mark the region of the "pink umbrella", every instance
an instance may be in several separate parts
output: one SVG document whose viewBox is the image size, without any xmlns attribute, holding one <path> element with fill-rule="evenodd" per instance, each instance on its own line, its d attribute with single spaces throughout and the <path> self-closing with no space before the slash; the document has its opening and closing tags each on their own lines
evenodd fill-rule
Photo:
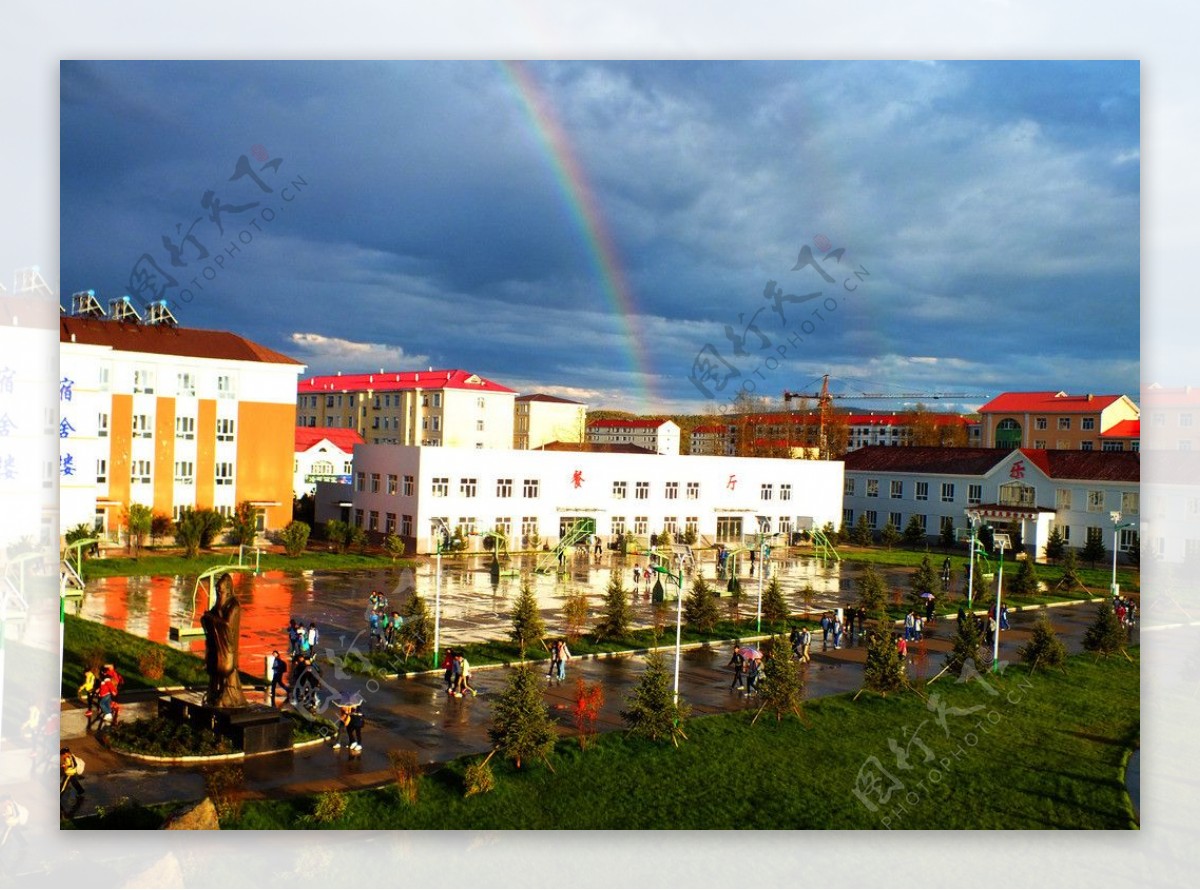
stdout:
<svg viewBox="0 0 1200 890">
<path fill-rule="evenodd" d="M 762 653 L 756 648 L 747 646 L 739 649 L 738 652 L 746 659 L 758 659 L 762 658 Z"/>
</svg>

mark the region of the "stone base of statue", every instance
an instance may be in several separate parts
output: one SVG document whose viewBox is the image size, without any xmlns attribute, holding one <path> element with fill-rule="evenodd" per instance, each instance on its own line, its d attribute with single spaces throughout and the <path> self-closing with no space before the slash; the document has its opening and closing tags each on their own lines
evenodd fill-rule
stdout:
<svg viewBox="0 0 1200 890">
<path fill-rule="evenodd" d="M 214 707 L 204 704 L 204 692 L 186 692 L 159 697 L 158 716 L 186 724 L 198 729 L 208 729 L 221 738 L 227 739 L 238 749 L 244 751 L 247 756 L 291 750 L 293 729 L 293 720 L 276 709 L 260 704 L 253 704 L 234 709 Z"/>
</svg>

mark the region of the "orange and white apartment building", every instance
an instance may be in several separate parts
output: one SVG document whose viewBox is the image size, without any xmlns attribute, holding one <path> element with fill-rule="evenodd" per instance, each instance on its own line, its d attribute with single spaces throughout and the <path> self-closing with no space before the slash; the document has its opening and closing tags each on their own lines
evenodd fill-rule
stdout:
<svg viewBox="0 0 1200 890">
<path fill-rule="evenodd" d="M 1139 451 L 1140 413 L 1138 406 L 1125 395 L 1070 395 L 1065 392 L 1005 392 L 980 407 L 978 412 L 982 419 L 982 446 L 993 448 L 1026 448 L 1060 450 Z"/>
<path fill-rule="evenodd" d="M 302 363 L 231 332 L 183 328 L 167 322 L 117 321 L 96 312 L 93 316 L 65 315 L 60 318 L 60 534 L 82 523 L 98 525 L 108 540 L 122 541 L 122 515 L 132 502 L 150 506 L 154 512 L 177 517 L 182 507 L 213 508 L 228 516 L 244 500 L 259 508 L 261 530 L 279 529 L 292 519 L 296 389 Z"/>
</svg>

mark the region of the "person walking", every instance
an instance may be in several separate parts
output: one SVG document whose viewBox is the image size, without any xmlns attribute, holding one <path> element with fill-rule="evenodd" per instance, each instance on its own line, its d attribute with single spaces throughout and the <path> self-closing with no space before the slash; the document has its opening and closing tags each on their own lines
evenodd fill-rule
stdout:
<svg viewBox="0 0 1200 890">
<path fill-rule="evenodd" d="M 911 609 L 906 615 L 904 621 L 904 638 L 906 642 L 913 638 L 915 623 L 915 617 L 914 613 Z"/>
<path fill-rule="evenodd" d="M 932 623 L 934 619 L 935 605 L 935 597 L 931 597 L 926 600 L 926 608 L 925 617 L 926 623 Z"/>
<path fill-rule="evenodd" d="M 296 618 L 291 618 L 287 628 L 287 632 L 289 643 L 289 657 L 294 661 L 301 653 L 301 633 Z"/>
<path fill-rule="evenodd" d="M 843 626 L 841 621 L 835 616 L 833 620 L 832 631 L 834 639 L 834 649 L 841 649 L 841 639 L 843 631 Z"/>
<path fill-rule="evenodd" d="M 801 661 L 808 664 L 811 660 L 810 648 L 812 637 L 811 631 L 806 627 L 802 630 L 800 639 L 801 649 Z"/>
<path fill-rule="evenodd" d="M 460 671 L 460 692 L 465 693 L 470 692 L 472 696 L 477 696 L 477 691 L 471 685 L 472 669 L 464 654 L 461 658 Z"/>
<path fill-rule="evenodd" d="M 310 622 L 306 635 L 307 653 L 310 659 L 316 660 L 317 655 L 317 647 L 319 640 L 319 632 L 314 622 Z"/>
<path fill-rule="evenodd" d="M 93 715 L 97 699 L 96 689 L 97 685 L 97 679 L 95 674 L 90 667 L 85 669 L 83 682 L 77 690 L 77 697 L 86 704 L 85 717 L 90 719 Z"/>
<path fill-rule="evenodd" d="M 112 674 L 106 670 L 102 672 L 102 677 L 97 692 L 100 715 L 100 729 L 104 728 L 115 722 L 115 700 L 117 692 L 117 686 Z"/>
<path fill-rule="evenodd" d="M 1010 629 L 1008 617 L 1008 609 L 1007 604 L 1002 604 L 1000 610 L 1000 628 L 1002 631 L 1006 631 Z"/>
<path fill-rule="evenodd" d="M 270 699 L 270 706 L 275 709 L 277 688 L 282 688 L 286 696 L 290 693 L 290 688 L 284 680 L 288 667 L 287 663 L 280 655 L 279 650 L 274 650 L 271 666 Z"/>
<path fill-rule="evenodd" d="M 362 749 L 362 732 L 365 722 L 365 717 L 363 713 L 361 704 L 357 704 L 351 709 L 347 723 L 350 752 L 351 756 L 361 755 Z"/>
<path fill-rule="evenodd" d="M 80 797 L 87 793 L 78 777 L 84 773 L 84 761 L 72 754 L 69 747 L 61 747 L 60 752 L 60 795 L 64 793 L 68 786 L 72 786 Z"/>
<path fill-rule="evenodd" d="M 789 640 L 789 644 L 795 657 L 799 658 L 801 654 L 800 647 L 800 631 L 794 626 L 790 629 Z"/>
<path fill-rule="evenodd" d="M 823 634 L 823 650 L 828 648 L 828 640 L 831 629 L 831 620 L 828 611 L 821 616 L 820 624 Z"/>
<path fill-rule="evenodd" d="M 923 637 L 923 625 L 924 619 L 919 615 L 914 615 L 914 622 L 913 626 L 914 640 L 921 641 Z"/>
<path fill-rule="evenodd" d="M 748 697 L 756 692 L 761 671 L 761 660 L 758 658 L 750 658 L 748 666 L 747 675 L 746 690 L 745 694 Z"/>
<path fill-rule="evenodd" d="M 744 682 L 744 677 L 745 659 L 739 646 L 735 645 L 731 659 L 727 666 L 731 666 L 734 670 L 733 679 L 730 687 L 730 691 L 743 688 Z"/>
<path fill-rule="evenodd" d="M 907 639 L 897 634 L 896 643 L 898 653 L 902 661 L 906 660 L 908 651 Z"/>
<path fill-rule="evenodd" d="M 347 704 L 341 704 L 337 715 L 335 719 L 335 735 L 332 747 L 337 750 L 343 747 L 342 740 L 343 733 L 345 733 L 347 746 L 351 745 L 351 739 L 349 727 L 352 709 L 351 705 Z"/>
<path fill-rule="evenodd" d="M 565 640 L 558 641 L 558 657 L 557 678 L 560 685 L 565 680 L 566 672 L 566 663 L 571 657 L 567 644 Z"/>
</svg>

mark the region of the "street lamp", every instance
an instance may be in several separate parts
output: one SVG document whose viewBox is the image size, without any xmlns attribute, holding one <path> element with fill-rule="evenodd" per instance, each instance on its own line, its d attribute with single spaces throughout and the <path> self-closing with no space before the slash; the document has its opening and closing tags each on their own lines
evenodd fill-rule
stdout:
<svg viewBox="0 0 1200 890">
<path fill-rule="evenodd" d="M 447 525 L 442 519 L 435 517 L 432 521 L 434 527 L 436 560 L 435 589 L 435 613 L 434 668 L 438 667 L 438 657 L 440 646 L 440 605 L 441 583 L 441 562 L 443 547 L 450 539 L 450 532 Z"/>
<path fill-rule="evenodd" d="M 684 573 L 683 566 L 686 558 L 684 554 L 676 554 L 676 566 L 678 570 L 678 575 L 674 574 L 669 567 L 661 564 L 654 564 L 652 567 L 655 572 L 666 575 L 676 583 L 678 588 L 677 607 L 677 627 L 675 653 L 673 703 L 678 704 L 681 652 L 682 606 L 684 595 Z"/>
<path fill-rule="evenodd" d="M 975 510 L 966 510 L 965 512 L 969 522 L 971 532 L 970 543 L 969 566 L 968 599 L 968 611 L 972 611 L 973 597 L 973 580 L 974 558 L 977 546 L 977 530 L 982 518 L 980 512 Z"/>
<path fill-rule="evenodd" d="M 997 579 L 995 611 L 993 619 L 995 626 L 993 637 L 993 658 L 992 673 L 998 672 L 999 666 L 999 659 L 998 655 L 999 647 L 1001 603 L 1004 561 L 1004 550 L 1010 544 L 1008 535 L 999 533 L 994 535 L 995 548 L 999 550 L 1000 556 L 999 572 Z"/>
<path fill-rule="evenodd" d="M 1110 588 L 1110 595 L 1115 598 L 1118 594 L 1118 590 L 1116 577 L 1117 567 L 1117 559 L 1119 547 L 1119 534 L 1121 529 L 1136 525 L 1136 521 L 1121 522 L 1122 514 L 1120 511 L 1111 511 L 1110 517 L 1114 527 L 1112 578 Z"/>
<path fill-rule="evenodd" d="M 759 566 L 758 589 L 758 598 L 756 620 L 757 633 L 761 633 L 763 582 L 765 571 L 765 542 L 769 521 L 768 517 L 758 516 L 757 520 L 759 524 Z"/>
</svg>

